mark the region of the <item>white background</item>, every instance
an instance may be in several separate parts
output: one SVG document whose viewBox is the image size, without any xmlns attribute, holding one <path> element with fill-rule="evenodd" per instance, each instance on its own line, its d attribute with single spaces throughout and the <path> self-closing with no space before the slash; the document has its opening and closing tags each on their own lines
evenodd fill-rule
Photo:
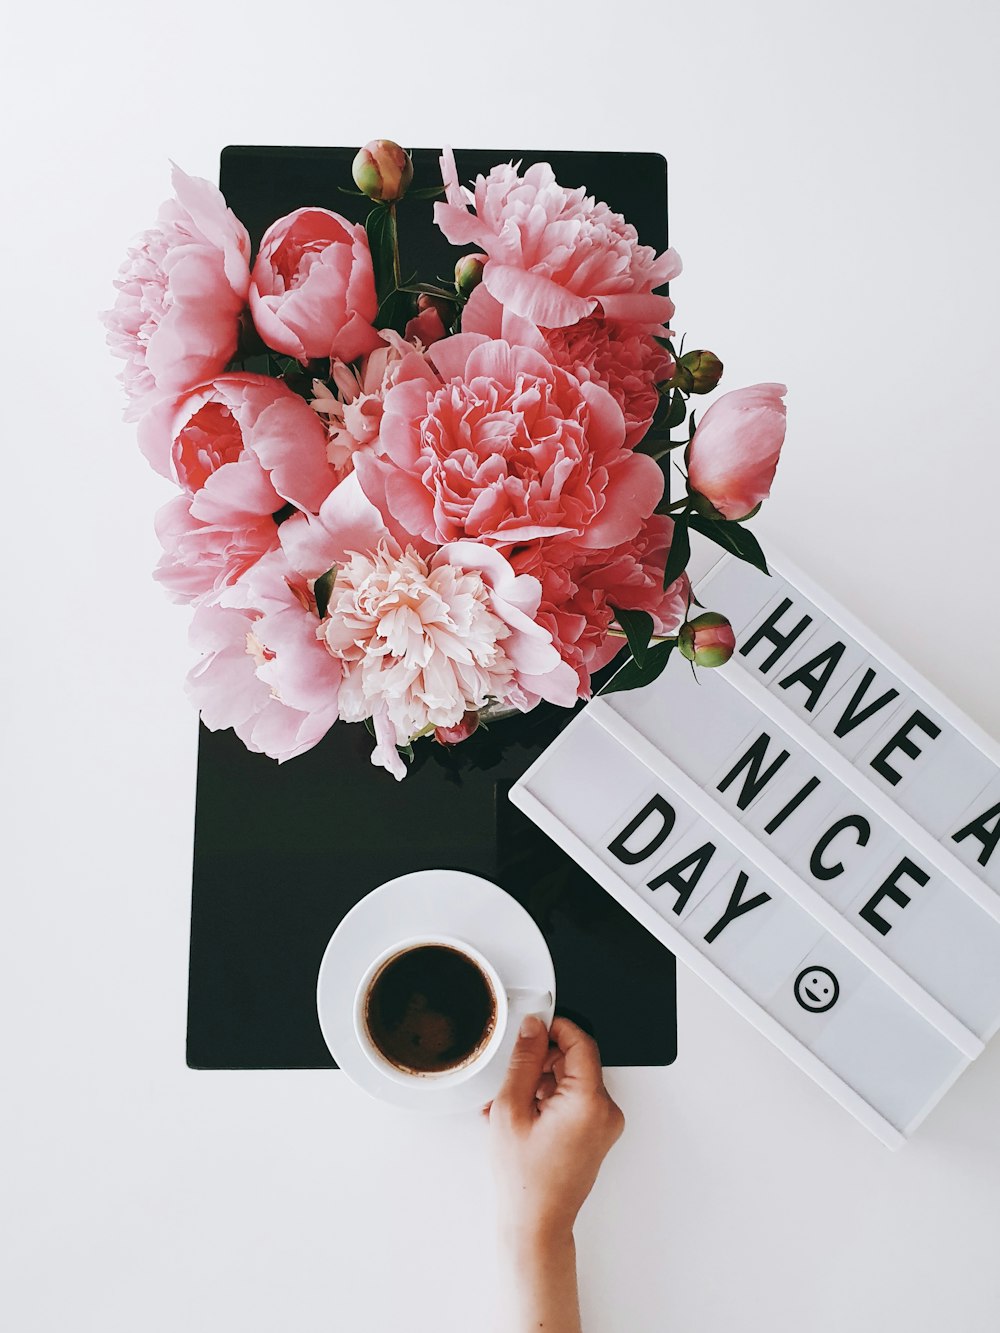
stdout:
<svg viewBox="0 0 1000 1333">
<path fill-rule="evenodd" d="M 1000 636 L 996 600 L 998 190 L 996 172 L 998 12 L 990 3 L 594 3 L 418 4 L 106 3 L 69 7 L 22 4 L 5 23 L 3 207 L 4 513 L 3 609 L 4 889 L 0 958 L 3 1049 L 0 1323 L 13 1332 L 208 1333 L 343 1329 L 446 1333 L 488 1327 L 493 1264 L 485 1124 L 414 1122 L 365 1098 L 336 1073 L 195 1073 L 184 1068 L 184 1028 L 196 724 L 182 691 L 186 618 L 149 579 L 156 554 L 151 515 L 171 492 L 138 455 L 97 319 L 130 235 L 149 224 L 169 187 L 169 159 L 212 179 L 227 142 L 360 144 L 382 134 L 408 143 L 663 151 L 671 163 L 671 237 L 684 259 L 675 326 L 724 357 L 729 387 L 772 378 L 788 382 L 789 435 L 773 494 L 755 525 L 995 735 L 1000 734 Z M 608 1080 L 629 1122 L 578 1225 L 586 1330 L 721 1333 L 987 1333 L 1000 1316 L 1000 1044 L 988 1049 L 900 1154 L 889 1154 L 708 990 L 681 973 L 679 1062 L 668 1070 L 614 1071 Z"/>
</svg>

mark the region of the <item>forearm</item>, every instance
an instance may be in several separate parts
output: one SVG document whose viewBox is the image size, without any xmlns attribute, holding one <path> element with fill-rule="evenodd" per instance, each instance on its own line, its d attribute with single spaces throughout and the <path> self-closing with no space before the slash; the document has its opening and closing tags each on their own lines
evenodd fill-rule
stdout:
<svg viewBox="0 0 1000 1333">
<path fill-rule="evenodd" d="M 575 1245 L 571 1227 L 564 1227 L 537 1235 L 517 1228 L 502 1228 L 499 1243 L 499 1291 L 497 1333 L 581 1333 L 577 1280 Z"/>
</svg>

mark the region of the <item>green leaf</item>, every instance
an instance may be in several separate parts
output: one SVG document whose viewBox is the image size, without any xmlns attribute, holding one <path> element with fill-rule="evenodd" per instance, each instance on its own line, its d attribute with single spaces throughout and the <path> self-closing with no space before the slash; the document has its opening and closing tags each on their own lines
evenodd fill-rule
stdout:
<svg viewBox="0 0 1000 1333">
<path fill-rule="evenodd" d="M 410 199 L 421 199 L 436 198 L 444 195 L 445 190 L 443 185 L 429 187 L 424 187 L 408 190 L 403 198 Z"/>
<path fill-rule="evenodd" d="M 432 295 L 453 302 L 457 300 L 458 296 L 454 287 L 449 288 L 431 283 L 409 282 L 403 285 L 400 289 L 409 293 Z"/>
<path fill-rule="evenodd" d="M 688 529 L 689 515 L 685 514 L 675 519 L 670 548 L 664 570 L 663 588 L 666 588 L 677 579 L 686 567 L 690 558 L 690 543 Z"/>
<path fill-rule="evenodd" d="M 664 424 L 668 430 L 673 429 L 681 425 L 685 419 L 687 411 L 687 402 L 682 393 L 675 391 L 672 395 L 670 407 Z"/>
<path fill-rule="evenodd" d="M 334 588 L 338 567 L 336 564 L 316 579 L 314 585 L 314 595 L 316 600 L 318 614 L 321 619 L 327 615 L 329 600 Z"/>
<path fill-rule="evenodd" d="M 748 562 L 766 574 L 770 573 L 761 547 L 751 532 L 734 521 L 724 520 L 712 520 L 697 514 L 692 513 L 687 516 L 690 527 L 702 534 L 730 553 Z"/>
<path fill-rule="evenodd" d="M 414 310 L 412 296 L 401 290 L 393 290 L 381 301 L 375 321 L 375 327 L 379 329 L 391 328 L 402 335 L 409 319 L 413 316 Z"/>
<path fill-rule="evenodd" d="M 676 644 L 674 640 L 660 642 L 653 646 L 646 655 L 643 665 L 631 658 L 622 667 L 602 688 L 598 693 L 602 696 L 611 693 L 639 688 L 650 683 L 661 675 Z"/>
<path fill-rule="evenodd" d="M 639 667 L 643 667 L 654 626 L 652 617 L 646 612 L 613 608 L 614 616 L 621 629 L 625 632 L 630 652 Z"/>
</svg>

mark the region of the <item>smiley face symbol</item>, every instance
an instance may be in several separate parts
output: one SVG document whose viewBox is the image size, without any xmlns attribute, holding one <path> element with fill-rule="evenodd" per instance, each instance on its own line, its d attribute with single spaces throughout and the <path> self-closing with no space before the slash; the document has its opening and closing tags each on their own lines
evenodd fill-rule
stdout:
<svg viewBox="0 0 1000 1333">
<path fill-rule="evenodd" d="M 795 997 L 800 1006 L 810 1012 L 821 1013 L 831 1009 L 838 999 L 840 990 L 838 980 L 831 971 L 825 967 L 813 966 L 802 971 L 796 979 L 794 986 Z"/>
</svg>

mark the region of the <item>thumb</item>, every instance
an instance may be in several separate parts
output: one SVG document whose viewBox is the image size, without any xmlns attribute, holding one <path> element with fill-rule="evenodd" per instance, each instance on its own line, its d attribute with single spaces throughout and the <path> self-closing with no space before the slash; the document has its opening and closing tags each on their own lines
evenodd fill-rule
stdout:
<svg viewBox="0 0 1000 1333">
<path fill-rule="evenodd" d="M 522 1020 L 518 1037 L 513 1050 L 504 1083 L 493 1104 L 500 1108 L 513 1120 L 533 1114 L 535 1110 L 535 1094 L 543 1069 L 549 1046 L 548 1033 L 544 1023 L 536 1015 L 528 1015 Z"/>
</svg>

